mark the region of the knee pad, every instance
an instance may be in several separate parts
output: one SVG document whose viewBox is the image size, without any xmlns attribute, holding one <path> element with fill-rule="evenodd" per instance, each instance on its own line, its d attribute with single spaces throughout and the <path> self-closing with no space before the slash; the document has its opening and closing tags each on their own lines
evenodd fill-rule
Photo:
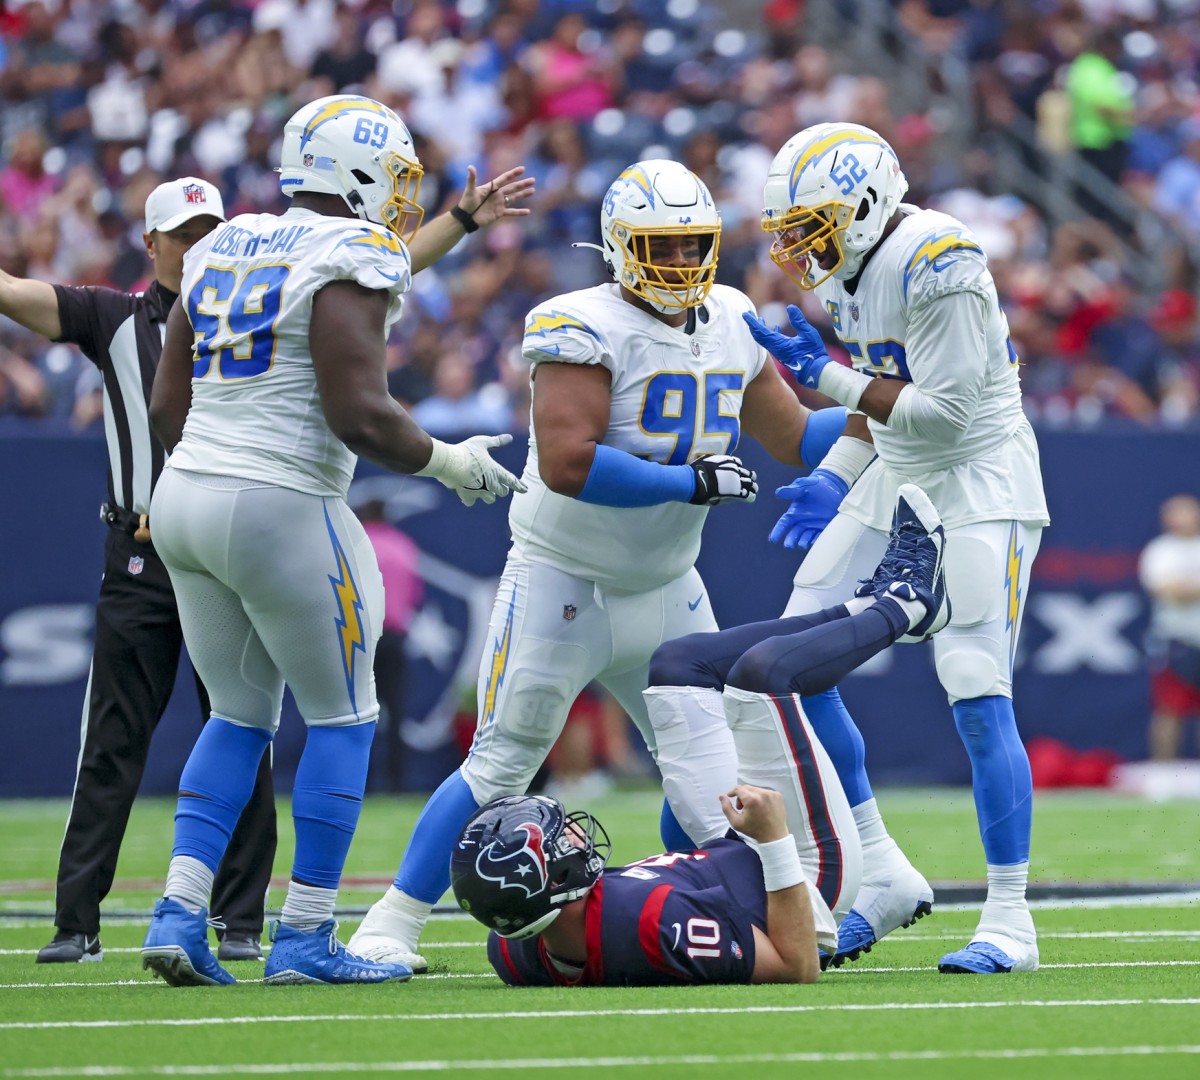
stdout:
<svg viewBox="0 0 1200 1080">
<path fill-rule="evenodd" d="M 699 641 L 707 635 L 691 634 L 665 642 L 656 648 L 649 663 L 648 685 L 652 687 L 659 686 L 704 686 L 720 689 L 710 676 L 705 676 L 703 664 L 698 662 L 704 654 Z"/>
<path fill-rule="evenodd" d="M 952 704 L 959 700 L 994 695 L 1002 674 L 994 658 L 983 650 L 951 649 L 936 655 L 935 666 L 940 683 L 946 691 Z"/>
<path fill-rule="evenodd" d="M 497 710 L 495 718 L 477 730 L 470 756 L 463 766 L 463 774 L 480 805 L 503 795 L 523 793 L 559 736 L 577 689 L 567 678 L 556 678 L 542 672 L 519 669 L 512 672 L 513 687 Z"/>
<path fill-rule="evenodd" d="M 727 676 L 726 685 L 752 693 L 767 694 L 790 694 L 791 690 L 787 684 L 787 678 L 778 676 L 778 650 L 775 644 L 776 638 L 752 646 L 734 663 Z"/>
</svg>

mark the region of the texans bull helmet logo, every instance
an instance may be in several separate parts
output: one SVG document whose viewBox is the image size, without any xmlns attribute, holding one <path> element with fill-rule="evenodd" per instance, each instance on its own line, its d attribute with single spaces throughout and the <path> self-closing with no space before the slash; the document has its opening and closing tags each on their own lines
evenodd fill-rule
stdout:
<svg viewBox="0 0 1200 1080">
<path fill-rule="evenodd" d="M 531 822 L 524 822 L 515 827 L 526 835 L 523 847 L 498 856 L 494 853 L 500 841 L 492 841 L 481 850 L 476 860 L 476 870 L 481 878 L 499 883 L 501 889 L 520 888 L 528 898 L 545 891 L 549 878 L 544 848 L 544 835 L 541 826 Z"/>
</svg>

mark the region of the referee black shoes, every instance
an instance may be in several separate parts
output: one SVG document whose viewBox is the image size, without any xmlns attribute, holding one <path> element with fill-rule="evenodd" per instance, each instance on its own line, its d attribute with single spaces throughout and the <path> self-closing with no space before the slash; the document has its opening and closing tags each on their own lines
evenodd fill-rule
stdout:
<svg viewBox="0 0 1200 1080">
<path fill-rule="evenodd" d="M 99 937 L 67 931 L 58 931 L 50 943 L 38 951 L 36 963 L 67 963 L 101 961 L 103 954 Z"/>
</svg>

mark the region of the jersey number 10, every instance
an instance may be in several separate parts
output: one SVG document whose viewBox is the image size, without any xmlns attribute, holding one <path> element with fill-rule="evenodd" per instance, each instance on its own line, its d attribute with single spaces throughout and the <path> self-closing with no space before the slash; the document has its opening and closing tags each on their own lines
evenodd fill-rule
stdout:
<svg viewBox="0 0 1200 1080">
<path fill-rule="evenodd" d="M 232 269 L 208 266 L 189 294 L 185 306 L 195 334 L 194 378 L 202 379 L 215 372 L 222 381 L 250 378 L 270 370 L 274 360 L 276 344 L 275 326 L 281 312 L 282 290 L 291 268 L 285 264 L 252 267 L 240 273 Z"/>
</svg>

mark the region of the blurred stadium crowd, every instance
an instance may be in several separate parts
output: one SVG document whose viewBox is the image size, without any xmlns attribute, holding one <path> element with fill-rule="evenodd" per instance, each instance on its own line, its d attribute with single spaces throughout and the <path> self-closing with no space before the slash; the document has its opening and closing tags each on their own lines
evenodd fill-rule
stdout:
<svg viewBox="0 0 1200 1080">
<path fill-rule="evenodd" d="M 972 129 L 979 140 L 965 153 L 945 148 L 937 109 L 899 111 L 888 81 L 815 43 L 805 0 L 664 0 L 116 0 L 9 0 L 0 14 L 0 267 L 17 276 L 135 289 L 148 273 L 141 240 L 144 197 L 161 179 L 196 173 L 219 183 L 229 214 L 283 209 L 274 170 L 283 122 L 301 102 L 332 92 L 358 89 L 398 109 L 413 130 L 426 174 L 421 198 L 430 215 L 451 205 L 472 163 L 484 178 L 522 162 L 539 181 L 532 219 L 490 230 L 417 278 L 412 298 L 390 344 L 391 389 L 432 432 L 523 430 L 527 423 L 528 377 L 518 355 L 523 314 L 542 297 L 602 280 L 598 256 L 569 245 L 597 239 L 599 199 L 620 168 L 639 157 L 676 156 L 707 180 L 724 217 L 719 280 L 745 289 L 771 319 L 796 297 L 792 285 L 769 264 L 758 218 L 762 183 L 774 152 L 796 129 L 825 120 L 850 120 L 876 128 L 893 143 L 912 185 L 909 198 L 953 212 L 976 230 L 990 258 L 1022 360 L 1028 410 L 1036 423 L 1087 425 L 1112 417 L 1168 426 L 1200 422 L 1200 345 L 1195 266 L 1185 253 L 1163 253 L 1163 284 L 1151 290 L 1129 269 L 1104 208 L 1051 229 L 1037 208 L 992 187 L 986 144 L 1020 112 L 1034 121 L 1044 146 L 1088 160 L 1200 251 L 1200 0 L 892 0 L 901 34 L 968 62 L 974 94 Z M 83 429 L 101 422 L 99 376 L 72 348 L 47 343 L 0 319 L 0 424 L 47 422 Z M 830 0 L 842 15 L 854 15 L 856 0 Z"/>
</svg>

